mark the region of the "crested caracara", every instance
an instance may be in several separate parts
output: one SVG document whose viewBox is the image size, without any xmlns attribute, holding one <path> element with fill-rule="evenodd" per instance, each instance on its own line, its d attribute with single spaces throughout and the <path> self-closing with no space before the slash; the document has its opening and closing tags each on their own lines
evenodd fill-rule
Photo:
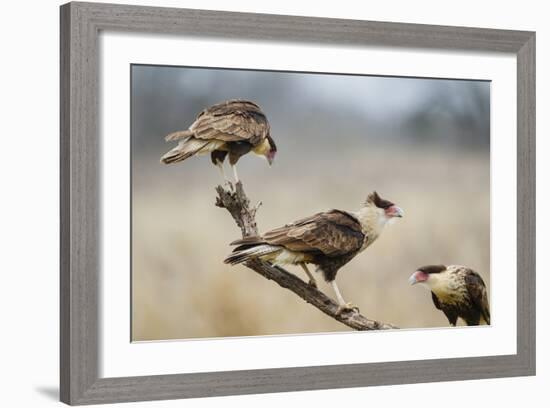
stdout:
<svg viewBox="0 0 550 408">
<path fill-rule="evenodd" d="M 166 164 L 180 162 L 192 156 L 210 154 L 212 163 L 218 167 L 226 181 L 223 165 L 225 158 L 229 155 L 229 162 L 232 168 L 235 182 L 239 182 L 236 168 L 236 164 L 240 157 L 250 152 L 265 158 L 271 166 L 277 150 L 274 140 L 270 137 L 270 126 L 266 117 L 258 105 L 250 101 L 242 100 L 230 100 L 212 106 L 202 111 L 188 129 L 172 133 L 165 137 L 165 141 L 179 141 L 178 145 L 161 157 L 161 162 Z"/>
<path fill-rule="evenodd" d="M 275 265 L 298 264 L 303 268 L 309 278 L 309 283 L 316 287 L 316 281 L 306 265 L 310 263 L 317 265 L 317 271 L 322 272 L 325 280 L 331 284 L 336 295 L 341 311 L 353 308 L 351 304 L 345 302 L 335 281 L 338 270 L 373 243 L 380 235 L 385 225 L 391 218 L 403 216 L 403 211 L 391 202 L 380 197 L 377 193 L 373 192 L 367 198 L 363 206 L 357 212 L 348 212 L 334 209 L 311 216 L 272 230 L 258 237 L 249 237 L 235 241 L 230 245 L 238 245 L 235 249 L 223 262 L 230 264 L 238 264 L 257 258 Z"/>
<path fill-rule="evenodd" d="M 431 291 L 432 300 L 436 308 L 443 312 L 452 326 L 456 326 L 457 318 L 462 318 L 468 326 L 484 324 L 490 324 L 490 314 L 486 286 L 480 275 L 468 267 L 457 265 L 429 265 L 420 268 L 410 276 L 409 281 L 411 285 L 419 283 Z"/>
</svg>

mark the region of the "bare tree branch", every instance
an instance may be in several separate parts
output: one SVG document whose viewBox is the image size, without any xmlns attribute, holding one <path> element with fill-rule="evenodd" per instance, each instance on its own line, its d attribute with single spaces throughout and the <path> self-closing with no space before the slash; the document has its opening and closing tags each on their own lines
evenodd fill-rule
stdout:
<svg viewBox="0 0 550 408">
<path fill-rule="evenodd" d="M 305 301 L 334 319 L 356 330 L 367 330 L 398 329 L 393 325 L 372 320 L 362 315 L 358 311 L 352 310 L 339 313 L 339 307 L 337 303 L 320 291 L 284 269 L 259 260 L 246 261 L 246 266 L 264 277 L 293 292 Z M 227 190 L 220 186 L 215 187 L 217 192 L 216 206 L 227 209 L 241 230 L 243 237 L 258 236 L 258 230 L 255 217 L 259 204 L 250 209 L 250 201 L 245 193 L 241 181 L 235 185 L 234 191 Z"/>
</svg>

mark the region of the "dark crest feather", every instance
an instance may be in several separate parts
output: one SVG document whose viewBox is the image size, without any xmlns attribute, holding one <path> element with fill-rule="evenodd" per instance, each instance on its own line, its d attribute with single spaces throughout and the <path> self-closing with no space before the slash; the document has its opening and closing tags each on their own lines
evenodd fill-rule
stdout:
<svg viewBox="0 0 550 408">
<path fill-rule="evenodd" d="M 268 134 L 266 137 L 269 143 L 270 147 L 270 151 L 273 152 L 277 152 L 277 148 L 275 143 L 272 137 Z"/>
<path fill-rule="evenodd" d="M 427 265 L 419 268 L 416 270 L 423 272 L 427 274 L 431 274 L 440 273 L 446 270 L 448 268 L 444 265 Z"/>
<path fill-rule="evenodd" d="M 367 196 L 366 204 L 367 203 L 373 203 L 375 206 L 379 208 L 386 209 L 394 205 L 391 201 L 381 198 L 377 192 L 373 191 L 372 193 Z"/>
</svg>

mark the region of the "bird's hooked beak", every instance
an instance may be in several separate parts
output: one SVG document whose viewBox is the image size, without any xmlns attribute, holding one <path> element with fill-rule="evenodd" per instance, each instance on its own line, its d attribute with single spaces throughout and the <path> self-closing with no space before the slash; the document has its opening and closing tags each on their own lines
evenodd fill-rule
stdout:
<svg viewBox="0 0 550 408">
<path fill-rule="evenodd" d="M 272 166 L 274 160 L 274 156 L 269 155 L 268 157 L 267 155 L 267 159 L 269 166 Z"/>
<path fill-rule="evenodd" d="M 395 205 L 391 205 L 393 206 L 388 207 L 385 211 L 386 216 L 391 218 L 392 217 L 403 217 L 404 215 L 404 211 L 399 207 Z"/>
<path fill-rule="evenodd" d="M 421 271 L 416 271 L 409 277 L 408 281 L 410 285 L 414 285 L 414 284 L 426 281 L 428 279 L 429 275 Z"/>
</svg>

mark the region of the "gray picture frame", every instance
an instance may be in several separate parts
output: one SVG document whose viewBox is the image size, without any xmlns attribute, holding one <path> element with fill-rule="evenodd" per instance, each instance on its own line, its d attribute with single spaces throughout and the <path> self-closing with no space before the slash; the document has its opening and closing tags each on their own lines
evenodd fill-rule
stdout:
<svg viewBox="0 0 550 408">
<path fill-rule="evenodd" d="M 61 81 L 60 144 L 61 202 L 60 335 L 60 400 L 71 405 L 293 391 L 533 375 L 535 371 L 535 32 L 287 16 L 77 2 L 61 6 Z M 507 53 L 517 56 L 517 351 L 516 355 L 306 367 L 116 378 L 100 378 L 99 373 L 99 283 L 100 254 L 99 205 L 100 192 L 99 177 L 99 71 L 98 36 L 101 30 L 199 36 L 360 46 L 371 45 Z"/>
</svg>

